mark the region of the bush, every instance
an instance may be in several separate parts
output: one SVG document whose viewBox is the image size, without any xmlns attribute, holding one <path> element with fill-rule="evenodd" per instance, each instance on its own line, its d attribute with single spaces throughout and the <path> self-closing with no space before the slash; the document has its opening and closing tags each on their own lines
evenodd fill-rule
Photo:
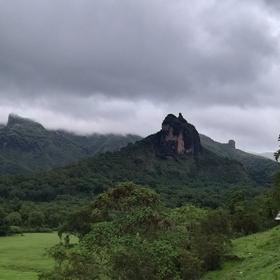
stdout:
<svg viewBox="0 0 280 280">
<path fill-rule="evenodd" d="M 121 186 L 98 197 L 93 204 L 72 216 L 59 233 L 75 233 L 79 238 L 79 245 L 73 246 L 66 240 L 65 244 L 53 248 L 52 256 L 56 261 L 56 267 L 52 273 L 40 277 L 45 280 L 59 279 L 68 280 L 89 279 L 141 280 L 147 279 L 152 280 L 181 280 L 185 279 L 192 280 L 198 279 L 205 271 L 219 267 L 224 257 L 228 253 L 230 248 L 227 234 L 229 230 L 227 213 L 222 211 L 211 211 L 209 215 L 205 217 L 205 211 L 196 210 L 189 206 L 182 209 L 170 209 L 163 206 L 159 200 L 157 195 L 151 191 L 130 184 Z M 191 209 L 191 214 L 187 213 L 186 219 L 186 209 Z"/>
<path fill-rule="evenodd" d="M 44 221 L 44 214 L 42 212 L 38 211 L 34 211 L 30 213 L 29 212 L 28 221 L 29 226 L 34 227 L 41 227 L 43 225 Z"/>
<path fill-rule="evenodd" d="M 22 224 L 22 218 L 20 213 L 18 212 L 11 212 L 6 218 L 7 221 L 10 226 L 21 226 Z"/>
<path fill-rule="evenodd" d="M 10 229 L 8 223 L 6 219 L 6 213 L 1 207 L 0 210 L 0 236 L 6 235 L 8 234 Z"/>
</svg>

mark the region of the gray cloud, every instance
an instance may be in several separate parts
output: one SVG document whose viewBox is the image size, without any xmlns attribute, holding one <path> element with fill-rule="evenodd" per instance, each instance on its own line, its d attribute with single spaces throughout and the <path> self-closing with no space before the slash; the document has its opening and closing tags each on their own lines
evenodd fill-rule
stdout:
<svg viewBox="0 0 280 280">
<path fill-rule="evenodd" d="M 158 128 L 162 117 L 170 111 L 183 111 L 200 129 L 223 141 L 227 137 L 236 138 L 245 149 L 273 149 L 277 131 L 277 125 L 274 120 L 278 117 L 277 108 L 280 102 L 279 91 L 279 21 L 276 15 L 271 12 L 276 6 L 265 0 L 253 0 L 240 1 L 234 0 L 216 1 L 199 0 L 191 4 L 187 1 L 153 0 L 132 1 L 128 0 L 82 0 L 78 1 L 70 0 L 48 1 L 22 0 L 8 1 L 0 0 L 0 84 L 1 110 L 0 119 L 4 120 L 10 110 L 38 119 L 50 127 L 63 127 L 84 133 L 93 131 L 106 132 L 139 133 L 145 135 Z M 256 123 L 261 123 L 265 117 L 266 123 L 264 130 L 252 129 Z M 262 139 L 263 135 L 267 135 L 268 140 Z"/>
</svg>

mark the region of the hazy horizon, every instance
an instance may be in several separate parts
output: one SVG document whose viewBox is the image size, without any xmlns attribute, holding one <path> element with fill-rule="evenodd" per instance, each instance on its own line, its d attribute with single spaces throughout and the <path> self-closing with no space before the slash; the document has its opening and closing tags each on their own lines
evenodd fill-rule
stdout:
<svg viewBox="0 0 280 280">
<path fill-rule="evenodd" d="M 78 131 L 72 130 L 68 128 L 58 127 L 47 126 L 35 119 L 31 118 L 27 116 L 20 115 L 12 112 L 13 113 L 8 114 L 6 122 L 0 122 L 0 125 L 6 126 L 8 122 L 8 121 L 9 115 L 14 115 L 16 117 L 29 119 L 30 120 L 39 123 L 49 130 L 62 130 L 66 132 L 71 133 L 82 136 L 89 136 L 95 134 L 105 134 L 126 135 L 135 135 L 144 138 L 159 131 L 161 129 L 160 125 L 157 130 L 152 132 L 151 133 L 146 135 L 142 135 L 135 133 L 121 133 L 115 132 L 113 133 L 109 131 L 110 132 L 105 132 L 87 131 L 89 132 Z M 267 151 L 269 150 L 264 151 L 260 151 L 244 150 L 245 151 L 254 154 L 267 154 L 274 153 L 274 151 Z M 216 139 L 210 135 L 202 134 L 204 133 L 199 132 L 199 133 L 209 137 L 216 141 L 220 143 L 228 143 L 229 140 L 234 140 L 235 142 L 237 141 L 233 138 L 225 141 Z M 241 146 L 240 148 L 237 142 L 236 144 L 236 149 L 242 149 Z"/>
</svg>

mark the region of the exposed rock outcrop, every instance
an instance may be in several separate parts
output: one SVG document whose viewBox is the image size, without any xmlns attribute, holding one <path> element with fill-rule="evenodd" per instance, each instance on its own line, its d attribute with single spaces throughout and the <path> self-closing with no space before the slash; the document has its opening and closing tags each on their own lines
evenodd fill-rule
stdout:
<svg viewBox="0 0 280 280">
<path fill-rule="evenodd" d="M 172 114 L 167 115 L 162 124 L 162 130 L 155 135 L 156 139 L 156 149 L 160 154 L 164 156 L 185 155 L 187 154 L 192 155 L 197 155 L 201 152 L 202 148 L 200 143 L 200 139 L 199 134 L 194 126 L 186 121 L 180 112 L 178 117 Z"/>
<path fill-rule="evenodd" d="M 237 148 L 236 147 L 236 144 L 234 140 L 229 140 L 228 142 L 228 146 L 233 149 Z"/>
<path fill-rule="evenodd" d="M 41 129 L 45 130 L 45 128 L 39 123 L 28 118 L 24 118 L 15 114 L 11 113 L 8 118 L 8 121 L 6 127 L 9 128 L 17 126 L 20 126 L 26 128 L 24 129 L 28 128 L 32 128 Z"/>
</svg>

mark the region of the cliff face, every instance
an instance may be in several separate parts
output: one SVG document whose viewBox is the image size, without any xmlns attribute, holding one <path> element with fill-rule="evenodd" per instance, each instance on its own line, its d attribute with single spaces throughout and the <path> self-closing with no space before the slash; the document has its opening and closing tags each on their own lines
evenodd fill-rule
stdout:
<svg viewBox="0 0 280 280">
<path fill-rule="evenodd" d="M 156 134 L 157 141 L 157 145 L 156 149 L 160 154 L 164 156 L 185 155 L 187 154 L 192 155 L 198 155 L 202 151 L 202 147 L 201 147 L 199 134 L 193 125 L 187 122 L 183 117 L 181 112 L 178 117 L 172 114 L 167 115 L 163 122 L 161 131 Z"/>
<path fill-rule="evenodd" d="M 228 146 L 233 149 L 236 149 L 236 144 L 234 140 L 229 140 L 228 142 Z"/>
</svg>

